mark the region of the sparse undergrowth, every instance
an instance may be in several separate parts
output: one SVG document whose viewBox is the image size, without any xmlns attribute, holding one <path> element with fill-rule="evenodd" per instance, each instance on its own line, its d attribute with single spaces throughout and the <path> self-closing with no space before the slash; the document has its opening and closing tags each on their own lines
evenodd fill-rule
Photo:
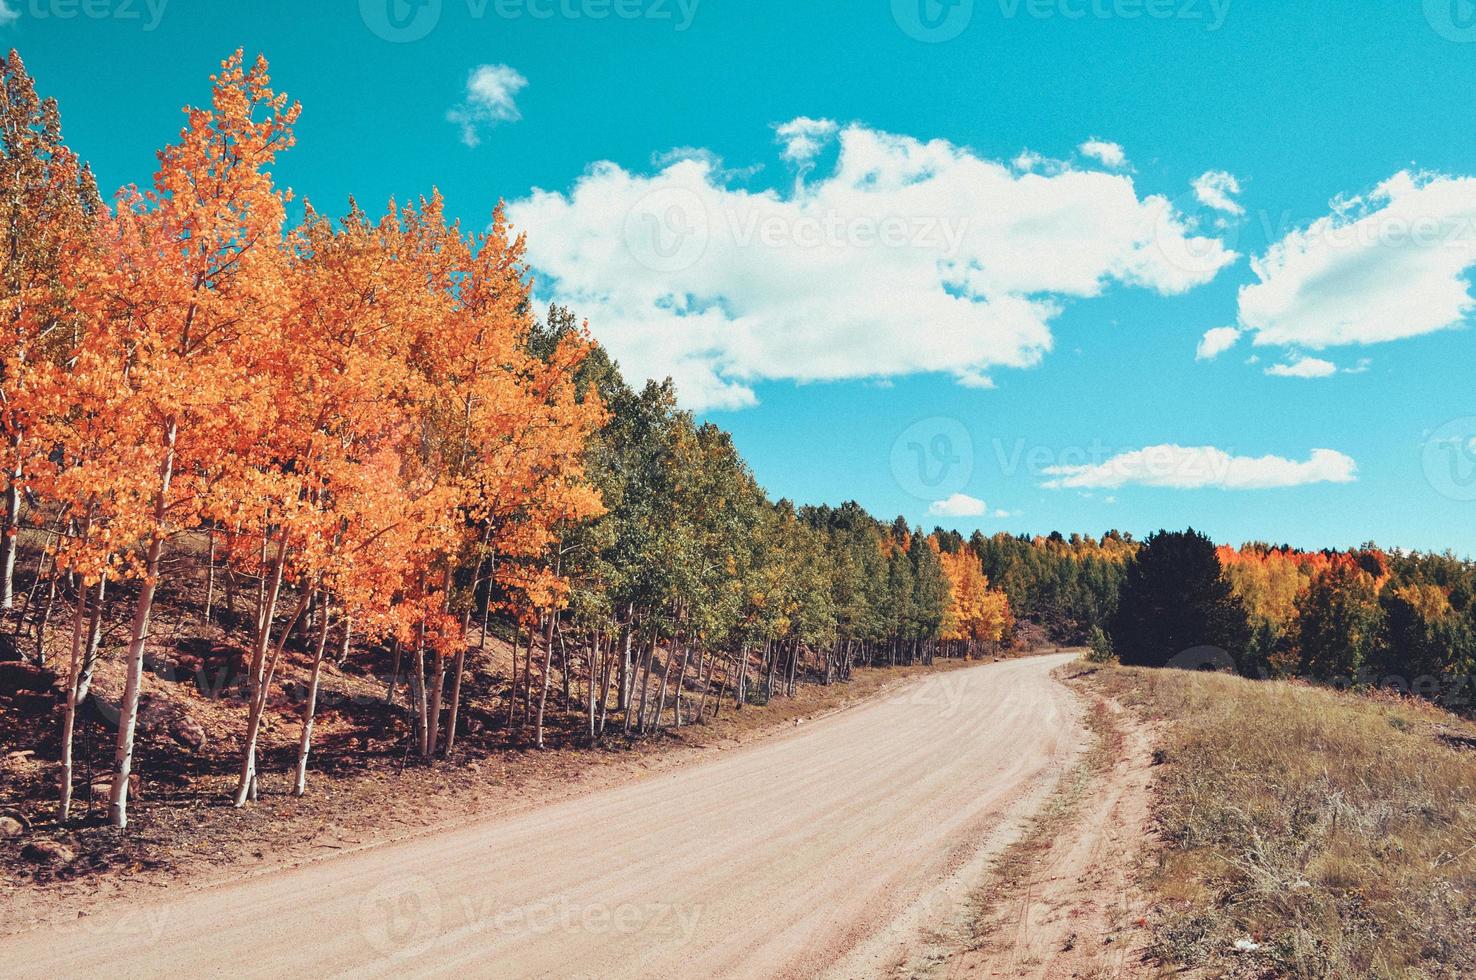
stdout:
<svg viewBox="0 0 1476 980">
<path fill-rule="evenodd" d="M 1147 885 L 1161 898 L 1154 952 L 1172 964 L 1200 966 L 1213 975 L 1323 977 L 1467 977 L 1476 975 L 1476 753 L 1465 747 L 1473 726 L 1423 703 L 1385 698 L 1368 698 L 1296 684 L 1246 681 L 1229 675 L 1109 667 L 1089 672 L 1093 689 L 1137 710 L 1161 725 L 1156 811 L 1164 849 Z"/>
</svg>

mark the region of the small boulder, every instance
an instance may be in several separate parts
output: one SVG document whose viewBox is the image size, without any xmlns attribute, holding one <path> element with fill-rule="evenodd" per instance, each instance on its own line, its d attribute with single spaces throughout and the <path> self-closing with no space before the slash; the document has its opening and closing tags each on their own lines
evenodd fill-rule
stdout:
<svg viewBox="0 0 1476 980">
<path fill-rule="evenodd" d="M 25 827 L 21 821 L 12 816 L 5 815 L 0 817 L 0 837 L 9 838 L 21 837 L 25 832 Z"/>
<path fill-rule="evenodd" d="M 170 737 L 177 743 L 195 753 L 201 752 L 206 743 L 207 737 L 203 726 L 193 718 L 187 715 L 181 715 L 173 720 L 169 730 Z"/>
<path fill-rule="evenodd" d="M 62 865 L 71 863 L 75 858 L 75 852 L 69 847 L 59 842 L 45 839 L 38 839 L 27 843 L 22 849 L 21 854 L 23 858 L 37 864 Z"/>
</svg>

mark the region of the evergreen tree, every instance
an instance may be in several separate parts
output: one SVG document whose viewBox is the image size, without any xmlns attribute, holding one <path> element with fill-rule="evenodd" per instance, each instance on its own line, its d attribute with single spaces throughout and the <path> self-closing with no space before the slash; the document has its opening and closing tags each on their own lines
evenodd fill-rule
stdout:
<svg viewBox="0 0 1476 980">
<path fill-rule="evenodd" d="M 1236 658 L 1243 656 L 1249 636 L 1248 615 L 1222 575 L 1221 563 L 1211 540 L 1191 528 L 1184 532 L 1160 532 L 1148 538 L 1134 560 L 1127 567 L 1119 606 L 1110 630 L 1118 654 L 1123 664 L 1162 667 L 1184 651 L 1203 646 L 1220 647 Z"/>
</svg>

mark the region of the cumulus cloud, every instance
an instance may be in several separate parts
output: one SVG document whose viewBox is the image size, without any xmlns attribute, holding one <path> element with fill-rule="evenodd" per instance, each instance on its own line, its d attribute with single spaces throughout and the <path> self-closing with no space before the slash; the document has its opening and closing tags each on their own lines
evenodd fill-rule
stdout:
<svg viewBox="0 0 1476 980">
<path fill-rule="evenodd" d="M 946 499 L 933 502 L 928 509 L 931 516 L 956 518 L 983 517 L 988 513 L 987 505 L 984 501 L 962 493 L 954 493 Z"/>
<path fill-rule="evenodd" d="M 1332 213 L 1303 229 L 1292 231 L 1251 264 L 1258 282 L 1243 287 L 1239 294 L 1240 326 L 1255 332 L 1256 344 L 1292 346 L 1318 350 L 1336 346 L 1369 344 L 1417 336 L 1457 326 L 1476 308 L 1470 289 L 1469 273 L 1476 264 L 1476 178 L 1400 172 L 1366 196 L 1335 202 Z"/>
<path fill-rule="evenodd" d="M 483 129 L 505 122 L 513 122 L 522 118 L 515 101 L 519 92 L 527 86 L 528 81 L 520 72 L 506 65 L 480 65 L 469 72 L 464 101 L 446 112 L 446 119 L 460 128 L 462 143 L 473 148 L 480 144 Z"/>
<path fill-rule="evenodd" d="M 1081 144 L 1078 149 L 1082 154 L 1096 160 L 1109 168 L 1120 169 L 1126 166 L 1127 160 L 1125 151 L 1119 144 L 1095 139 L 1091 139 Z"/>
<path fill-rule="evenodd" d="M 783 148 L 782 157 L 790 162 L 803 163 L 811 161 L 836 134 L 839 129 L 838 124 L 831 120 L 801 117 L 775 127 L 776 138 Z"/>
<path fill-rule="evenodd" d="M 1047 488 L 1110 489 L 1133 485 L 1181 489 L 1214 488 L 1230 490 L 1246 490 L 1290 487 L 1320 483 L 1347 483 L 1356 480 L 1357 464 L 1347 455 L 1328 449 L 1315 449 L 1305 463 L 1271 455 L 1259 457 L 1237 457 L 1213 446 L 1190 447 L 1168 444 L 1122 453 L 1101 463 L 1048 467 L 1044 473 L 1057 478 L 1044 484 Z"/>
<path fill-rule="evenodd" d="M 998 369 L 1033 367 L 1052 347 L 1051 324 L 1069 300 L 1094 297 L 1119 284 L 1175 295 L 1207 282 L 1237 257 L 1217 239 L 1199 235 L 1165 197 L 1140 195 L 1128 175 L 1070 166 L 1055 174 L 1023 173 L 942 140 L 925 141 L 849 124 L 836 132 L 837 159 L 807 185 L 787 190 L 734 188 L 708 159 L 677 160 L 651 174 L 632 173 L 611 162 L 596 163 L 567 191 L 536 190 L 507 208 L 514 225 L 537 229 L 527 252 L 546 298 L 566 303 L 590 319 L 597 335 L 633 378 L 673 376 L 688 408 L 737 408 L 756 402 L 752 384 L 761 380 L 876 379 L 942 371 L 971 386 L 985 386 Z"/>
<path fill-rule="evenodd" d="M 1242 332 L 1236 327 L 1218 327 L 1206 331 L 1199 344 L 1196 353 L 1196 360 L 1211 360 L 1233 347 L 1238 341 Z"/>
<path fill-rule="evenodd" d="M 1237 216 L 1244 214 L 1244 207 L 1233 198 L 1241 193 L 1241 187 L 1237 178 L 1227 171 L 1210 171 L 1195 179 L 1192 184 L 1196 199 L 1205 206 Z"/>
<path fill-rule="evenodd" d="M 1266 369 L 1265 373 L 1270 376 L 1308 379 L 1327 377 L 1337 373 L 1337 366 L 1331 362 L 1323 359 L 1301 356 L 1297 356 L 1286 362 L 1275 364 Z"/>
</svg>

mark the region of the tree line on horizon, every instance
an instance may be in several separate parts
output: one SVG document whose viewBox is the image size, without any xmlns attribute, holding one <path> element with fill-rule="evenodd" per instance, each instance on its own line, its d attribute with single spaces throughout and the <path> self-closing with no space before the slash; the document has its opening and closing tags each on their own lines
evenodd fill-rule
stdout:
<svg viewBox="0 0 1476 980">
<path fill-rule="evenodd" d="M 1383 550 L 1370 543 L 1348 551 L 1307 552 L 1260 542 L 1218 547 L 1193 529 L 1183 532 L 1161 532 L 1147 538 L 1126 571 L 1118 607 L 1107 622 L 1103 638 L 1126 664 L 1168 666 L 1186 656 L 1193 667 L 1196 648 L 1220 648 L 1240 674 L 1256 678 L 1295 678 L 1359 689 L 1381 688 L 1415 695 L 1468 714 L 1476 703 L 1476 565 L 1453 555 Z"/>
</svg>

